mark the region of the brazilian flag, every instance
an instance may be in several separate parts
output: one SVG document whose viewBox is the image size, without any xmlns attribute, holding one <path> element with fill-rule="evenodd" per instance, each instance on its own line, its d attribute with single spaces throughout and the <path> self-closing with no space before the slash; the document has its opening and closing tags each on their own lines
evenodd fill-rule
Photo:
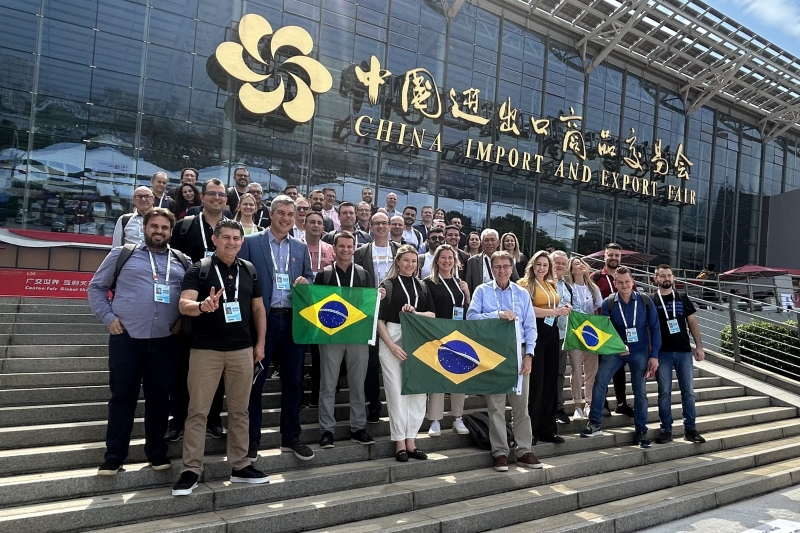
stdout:
<svg viewBox="0 0 800 533">
<path fill-rule="evenodd" d="M 402 394 L 435 393 L 496 394 L 515 394 L 520 385 L 519 374 L 521 354 L 515 322 L 497 319 L 466 321 L 425 317 L 401 312 L 402 346 L 408 357 L 403 365 Z"/>
<path fill-rule="evenodd" d="M 294 342 L 300 344 L 366 344 L 374 342 L 378 311 L 378 290 L 374 288 L 357 288 L 304 284 L 291 287 L 293 315 L 292 331 Z"/>
<path fill-rule="evenodd" d="M 573 311 L 569 316 L 563 350 L 579 350 L 602 355 L 623 353 L 627 348 L 618 334 L 607 316 L 595 315 L 589 315 Z"/>
</svg>

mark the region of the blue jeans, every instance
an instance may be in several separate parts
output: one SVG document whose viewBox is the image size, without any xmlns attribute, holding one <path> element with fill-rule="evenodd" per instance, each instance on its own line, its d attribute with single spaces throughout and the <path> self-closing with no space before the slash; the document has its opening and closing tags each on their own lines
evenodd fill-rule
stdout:
<svg viewBox="0 0 800 533">
<path fill-rule="evenodd" d="M 658 408 L 662 431 L 672 433 L 673 419 L 671 409 L 672 375 L 673 368 L 675 369 L 681 396 L 684 431 L 696 429 L 695 421 L 696 417 L 695 404 L 695 397 L 693 389 L 693 357 L 691 352 L 659 352 L 659 366 L 657 370 L 656 377 L 658 384 Z"/>
<path fill-rule="evenodd" d="M 647 352 L 635 352 L 626 356 L 618 355 L 601 355 L 592 395 L 592 401 L 589 418 L 592 425 L 601 426 L 602 413 L 609 383 L 615 372 L 627 363 L 631 373 L 631 383 L 634 395 L 634 416 L 635 432 L 640 433 L 647 433 L 647 426 L 648 404 L 647 400 L 644 376 L 646 372 L 649 357 Z"/>
<path fill-rule="evenodd" d="M 174 365 L 181 349 L 177 335 L 153 339 L 134 339 L 125 331 L 118 335 L 109 335 L 109 383 L 111 395 L 108 405 L 108 423 L 106 437 L 106 460 L 123 462 L 127 458 L 140 387 L 143 387 L 145 402 L 145 454 L 149 460 L 166 457 L 167 445 L 164 441 L 169 416 L 169 397 Z"/>
<path fill-rule="evenodd" d="M 281 444 L 288 445 L 298 441 L 301 431 L 299 415 L 303 396 L 303 378 L 305 354 L 307 345 L 294 344 L 292 333 L 292 311 L 286 312 L 270 312 L 267 318 L 267 330 L 265 346 L 265 356 L 262 362 L 265 370 L 260 372 L 252 388 L 249 403 L 249 437 L 251 446 L 260 444 L 262 419 L 262 400 L 263 386 L 267 377 L 269 365 L 275 355 L 279 353 L 280 365 L 279 375 L 281 382 L 281 409 L 280 422 Z"/>
</svg>

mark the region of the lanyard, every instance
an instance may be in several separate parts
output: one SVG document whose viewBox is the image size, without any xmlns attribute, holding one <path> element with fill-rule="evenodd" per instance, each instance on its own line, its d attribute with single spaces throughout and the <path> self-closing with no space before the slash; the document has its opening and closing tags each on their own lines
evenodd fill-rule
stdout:
<svg viewBox="0 0 800 533">
<path fill-rule="evenodd" d="M 453 293 L 447 284 L 445 279 L 440 275 L 439 276 L 440 280 L 447 290 L 451 297 L 452 302 L 454 307 L 461 304 L 456 304 L 455 298 Z M 460 305 L 463 305 L 464 296 L 462 292 L 461 294 L 462 296 L 461 301 L 462 299 L 462 304 Z M 458 279 L 456 278 L 449 278 L 451 279 L 455 279 L 457 284 L 458 283 Z"/>
<path fill-rule="evenodd" d="M 153 278 L 156 283 L 158 282 L 158 273 L 156 265 L 153 256 L 152 252 L 148 250 Z M 165 279 L 165 284 L 168 285 L 169 283 L 170 269 L 171 256 L 171 252 L 169 248 L 167 248 L 167 261 Z"/>
<path fill-rule="evenodd" d="M 201 211 L 199 215 L 200 223 L 200 229 L 203 245 L 205 251 L 209 251 L 206 238 L 204 224 L 204 219 L 202 211 Z"/>
<path fill-rule="evenodd" d="M 271 253 L 271 257 L 274 268 L 275 274 L 281 273 L 288 274 L 288 268 L 290 259 L 291 251 L 290 245 L 289 248 L 286 259 L 285 264 L 284 271 L 279 271 L 276 261 L 275 257 L 275 253 Z M 278 243 L 278 252 L 280 253 L 282 242 Z M 272 252 L 272 248 L 271 251 Z"/>
<path fill-rule="evenodd" d="M 484 264 L 487 269 L 490 280 L 494 280 L 494 276 L 491 268 L 491 264 L 489 260 L 485 254 L 483 254 L 483 258 Z"/>
<path fill-rule="evenodd" d="M 503 290 L 498 287 L 496 281 L 492 283 L 494 288 L 493 294 L 494 294 L 497 306 L 497 311 L 502 311 L 499 299 L 497 295 L 497 290 Z M 515 307 L 515 300 L 513 287 L 511 283 L 509 285 L 509 289 L 511 292 L 512 307 L 511 311 L 516 314 Z"/>
<path fill-rule="evenodd" d="M 628 324 L 619 299 L 617 299 L 618 306 L 626 329 L 629 329 Z M 634 309 L 633 326 L 636 327 L 636 322 L 638 307 L 638 300 L 636 300 L 634 296 L 631 297 L 634 298 Z"/>
<path fill-rule="evenodd" d="M 158 207 L 162 207 L 164 199 L 166 195 L 166 193 L 165 192 L 159 200 L 159 204 Z"/>
<path fill-rule="evenodd" d="M 616 293 L 617 291 L 614 284 L 613 284 L 611 279 L 610 276 L 606 275 L 607 282 L 612 294 Z"/>
<path fill-rule="evenodd" d="M 535 280 L 535 281 L 537 285 L 541 290 L 545 292 L 547 299 L 548 304 L 548 308 L 554 308 L 554 303 L 555 302 L 551 303 L 550 295 L 550 291 L 549 287 L 546 289 L 540 284 L 538 280 Z"/>
<path fill-rule="evenodd" d="M 315 271 L 313 272 L 318 272 L 320 271 L 321 263 L 321 255 L 322 249 L 321 244 L 318 243 L 317 262 L 317 266 Z M 308 251 L 310 260 L 313 265 L 313 256 L 312 258 L 310 247 L 308 247 Z"/>
<path fill-rule="evenodd" d="M 417 288 L 414 282 L 414 278 L 409 277 L 414 288 L 415 300 L 413 306 L 416 310 L 418 303 L 418 297 L 419 299 Z M 398 276 L 398 280 L 406 296 L 408 304 L 411 304 L 410 296 L 402 281 L 402 279 Z"/>
<path fill-rule="evenodd" d="M 659 298 L 665 313 L 666 317 L 669 322 L 670 319 L 669 314 L 660 291 L 658 291 Z M 672 305 L 673 319 L 677 319 L 676 308 L 676 299 L 674 291 L 671 292 L 673 298 Z"/>
<path fill-rule="evenodd" d="M 223 292 L 223 298 L 226 303 L 228 302 L 227 293 L 227 289 L 224 282 L 217 265 L 215 265 L 215 269 L 221 285 L 221 289 Z M 237 267 L 237 272 L 235 284 L 235 288 L 234 301 L 238 301 L 239 285 L 239 280 L 240 278 L 238 269 Z"/>
<path fill-rule="evenodd" d="M 351 274 L 349 287 L 353 287 L 355 266 L 351 261 Z M 337 284 L 340 288 L 342 286 L 341 283 L 339 276 L 338 270 L 336 270 L 337 267 L 335 263 L 333 266 L 334 270 L 334 272 L 336 275 Z"/>
</svg>

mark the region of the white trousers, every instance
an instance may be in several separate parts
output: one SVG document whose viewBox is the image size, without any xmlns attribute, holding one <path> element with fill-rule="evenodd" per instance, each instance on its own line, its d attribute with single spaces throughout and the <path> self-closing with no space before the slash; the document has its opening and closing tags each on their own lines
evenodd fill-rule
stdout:
<svg viewBox="0 0 800 533">
<path fill-rule="evenodd" d="M 424 418 L 426 409 L 426 394 L 402 395 L 402 362 L 393 355 L 386 344 L 380 339 L 379 346 L 379 356 L 383 374 L 384 386 L 390 425 L 391 439 L 396 442 L 407 439 L 416 438 Z M 385 323 L 391 338 L 396 344 L 401 344 L 401 324 Z"/>
</svg>

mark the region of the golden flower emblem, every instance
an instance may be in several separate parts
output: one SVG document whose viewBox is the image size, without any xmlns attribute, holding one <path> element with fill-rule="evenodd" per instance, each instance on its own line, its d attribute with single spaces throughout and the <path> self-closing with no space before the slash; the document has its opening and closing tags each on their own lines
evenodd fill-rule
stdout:
<svg viewBox="0 0 800 533">
<path fill-rule="evenodd" d="M 326 93 L 332 86 L 332 78 L 328 70 L 318 61 L 308 56 L 313 50 L 313 40 L 306 30 L 297 26 L 287 26 L 274 31 L 267 20 L 256 14 L 247 14 L 240 19 L 238 29 L 239 42 L 228 41 L 220 44 L 215 51 L 218 63 L 226 73 L 243 83 L 238 93 L 240 104 L 249 112 L 257 115 L 269 113 L 281 107 L 290 120 L 303 124 L 312 118 L 315 108 L 314 95 Z M 264 37 L 269 37 L 270 59 L 275 60 L 279 49 L 290 46 L 301 54 L 291 56 L 265 74 L 254 71 L 245 61 L 245 51 L 251 59 L 270 70 L 270 61 L 264 59 L 259 44 Z M 296 90 L 293 98 L 286 100 L 287 88 L 279 72 L 288 75 L 294 83 Z M 268 91 L 260 90 L 255 86 L 267 80 L 271 76 L 277 76 L 278 83 L 275 89 Z M 296 74 L 301 69 L 308 77 L 308 82 Z"/>
</svg>

